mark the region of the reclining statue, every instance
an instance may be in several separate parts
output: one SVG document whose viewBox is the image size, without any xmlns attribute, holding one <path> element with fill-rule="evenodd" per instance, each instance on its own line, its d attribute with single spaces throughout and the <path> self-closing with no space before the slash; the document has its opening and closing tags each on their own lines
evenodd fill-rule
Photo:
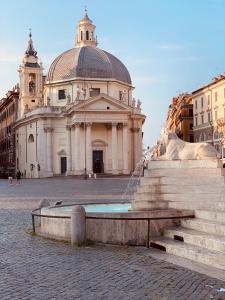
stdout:
<svg viewBox="0 0 225 300">
<path fill-rule="evenodd" d="M 162 146 L 165 150 L 163 154 L 161 156 L 152 158 L 154 160 L 197 160 L 212 159 L 216 159 L 220 158 L 220 156 L 216 149 L 211 145 L 207 143 L 192 143 L 186 142 L 182 140 L 174 133 L 165 128 L 161 130 L 160 141 L 160 142 Z"/>
</svg>

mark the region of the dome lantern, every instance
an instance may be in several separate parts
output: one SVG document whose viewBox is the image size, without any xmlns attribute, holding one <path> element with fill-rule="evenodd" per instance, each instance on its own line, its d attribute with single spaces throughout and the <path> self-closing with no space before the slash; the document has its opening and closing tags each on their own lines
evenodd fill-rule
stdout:
<svg viewBox="0 0 225 300">
<path fill-rule="evenodd" d="M 97 36 L 95 36 L 95 30 L 96 26 L 93 23 L 91 19 L 90 20 L 87 13 L 87 9 L 85 7 L 85 11 L 83 19 L 81 19 L 77 27 L 76 48 L 77 47 L 87 46 L 86 45 L 97 47 Z"/>
</svg>

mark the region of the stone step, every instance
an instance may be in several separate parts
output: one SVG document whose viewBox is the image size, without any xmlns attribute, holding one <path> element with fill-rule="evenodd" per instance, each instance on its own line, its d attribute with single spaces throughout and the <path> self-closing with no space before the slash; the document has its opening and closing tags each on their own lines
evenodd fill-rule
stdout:
<svg viewBox="0 0 225 300">
<path fill-rule="evenodd" d="M 225 223 L 225 211 L 213 210 L 195 210 L 195 214 L 196 218 L 204 219 L 209 220 Z"/>
<path fill-rule="evenodd" d="M 169 208 L 178 209 L 184 209 L 203 210 L 212 210 L 217 211 L 215 210 L 225 211 L 225 201 L 214 201 L 213 197 L 211 200 L 202 199 L 197 201 L 192 199 L 189 199 L 189 201 L 183 201 L 185 202 L 178 201 L 174 201 L 168 202 L 168 206 Z"/>
<path fill-rule="evenodd" d="M 221 168 L 222 166 L 222 164 L 220 160 L 216 159 L 207 159 L 205 160 L 150 160 L 148 163 L 148 169 L 172 169 L 170 168 L 177 169 L 201 169 L 201 168 L 205 169 L 209 168 L 208 169 L 214 168 L 212 169 Z"/>
<path fill-rule="evenodd" d="M 137 201 L 133 200 L 131 204 L 132 204 L 132 210 L 144 210 L 167 209 L 168 207 L 168 202 L 166 201 Z"/>
<path fill-rule="evenodd" d="M 210 169 L 209 168 L 203 169 L 175 169 L 171 168 L 173 169 L 145 169 L 144 173 L 144 177 L 154 177 L 159 176 L 163 177 L 167 176 L 171 177 L 190 176 L 207 176 L 211 177 L 224 176 L 225 170 L 220 168 Z"/>
<path fill-rule="evenodd" d="M 179 193 L 181 194 L 173 193 L 164 193 L 156 192 L 158 193 L 146 192 L 136 192 L 134 195 L 134 199 L 142 201 L 143 200 L 150 200 L 155 201 L 159 200 L 177 202 L 183 202 L 187 203 L 190 201 L 194 201 L 197 203 L 201 201 L 211 201 L 211 203 L 216 202 L 225 202 L 225 193 L 204 193 L 206 194 L 200 193 Z"/>
<path fill-rule="evenodd" d="M 180 178 L 170 176 L 170 177 L 161 176 L 151 177 L 141 177 L 140 180 L 140 186 L 151 185 L 158 184 L 162 184 L 173 185 L 178 183 L 178 181 L 184 185 L 195 185 L 193 184 L 202 185 L 206 185 L 204 184 L 216 186 L 220 184 L 220 186 L 225 184 L 225 177 L 221 176 L 196 176 L 198 177 L 192 176 L 186 176 L 182 175 L 178 177 Z"/>
<path fill-rule="evenodd" d="M 171 228 L 168 228 L 164 230 L 164 236 L 170 238 L 174 239 L 174 236 L 183 238 L 183 242 L 205 248 L 210 250 L 211 249 L 217 251 L 221 251 L 225 252 L 225 237 L 218 235 L 214 235 L 199 231 L 187 228 L 181 227 L 175 227 Z"/>
<path fill-rule="evenodd" d="M 218 222 L 214 221 L 201 219 L 196 218 L 194 219 L 181 220 L 181 226 L 187 228 L 204 232 L 217 235 L 225 236 L 225 223 Z"/>
<path fill-rule="evenodd" d="M 224 270 L 225 270 L 225 254 L 222 252 L 213 250 L 209 250 L 201 247 L 178 241 L 175 241 L 171 239 L 164 237 L 161 237 L 157 238 L 152 238 L 150 241 L 150 246 L 152 247 L 154 242 L 154 244 L 165 248 L 167 253 L 178 256 L 198 262 Z"/>
<path fill-rule="evenodd" d="M 210 184 L 206 185 L 200 185 L 194 184 L 196 185 L 184 185 L 181 181 L 180 184 L 178 183 L 175 185 L 159 184 L 145 185 L 141 185 L 137 187 L 137 192 L 140 193 L 144 192 L 155 193 L 167 193 L 172 194 L 170 193 L 179 194 L 184 194 L 182 193 L 188 194 L 192 194 L 190 195 L 197 193 L 206 194 L 217 193 L 221 193 L 225 194 L 225 186 L 223 185 L 214 185 Z"/>
</svg>

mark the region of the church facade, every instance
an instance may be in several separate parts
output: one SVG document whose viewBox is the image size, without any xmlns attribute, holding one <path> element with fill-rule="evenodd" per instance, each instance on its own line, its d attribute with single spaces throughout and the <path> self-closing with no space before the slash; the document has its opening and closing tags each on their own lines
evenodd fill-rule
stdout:
<svg viewBox="0 0 225 300">
<path fill-rule="evenodd" d="M 15 124 L 16 140 L 16 167 L 28 178 L 50 177 L 58 174 L 75 175 L 99 173 L 120 174 L 131 174 L 142 155 L 142 128 L 145 118 L 141 111 L 141 100 L 135 101 L 132 97 L 133 88 L 129 72 L 121 61 L 111 54 L 97 47 L 97 38 L 95 34 L 95 26 L 85 11 L 84 17 L 77 26 L 76 47 L 64 52 L 53 61 L 48 72 L 47 76 L 43 76 L 43 68 L 38 59 L 37 53 L 34 48 L 31 33 L 29 38 L 28 45 L 23 61 L 19 68 L 20 82 L 20 94 L 18 106 L 18 118 Z"/>
</svg>

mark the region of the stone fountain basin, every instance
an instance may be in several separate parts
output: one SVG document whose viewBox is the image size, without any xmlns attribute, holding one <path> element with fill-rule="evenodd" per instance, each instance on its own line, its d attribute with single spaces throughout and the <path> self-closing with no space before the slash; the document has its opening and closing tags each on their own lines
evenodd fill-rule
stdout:
<svg viewBox="0 0 225 300">
<path fill-rule="evenodd" d="M 127 212 L 88 212 L 88 208 L 86 214 L 86 239 L 98 243 L 105 243 L 121 245 L 125 245 L 142 246 L 146 245 L 148 225 L 146 220 L 140 220 L 141 218 L 150 217 L 155 218 L 153 217 L 183 216 L 193 214 L 193 211 L 187 210 L 166 209 L 164 210 L 136 211 L 129 210 L 130 204 L 126 203 Z M 37 231 L 38 234 L 46 237 L 64 241 L 71 241 L 71 223 L 70 218 L 65 219 L 61 218 L 48 218 L 41 218 L 40 225 Z M 164 228 L 180 224 L 180 220 L 152 220 L 150 228 L 150 237 L 161 236 Z M 63 216 L 70 217 L 71 211 L 71 206 L 63 206 L 59 207 L 45 207 L 41 209 L 41 215 Z M 92 219 L 88 219 L 88 217 L 123 218 L 123 220 Z M 126 220 L 126 218 L 137 218 L 137 220 Z M 97 204 L 89 204 L 92 206 Z"/>
</svg>

